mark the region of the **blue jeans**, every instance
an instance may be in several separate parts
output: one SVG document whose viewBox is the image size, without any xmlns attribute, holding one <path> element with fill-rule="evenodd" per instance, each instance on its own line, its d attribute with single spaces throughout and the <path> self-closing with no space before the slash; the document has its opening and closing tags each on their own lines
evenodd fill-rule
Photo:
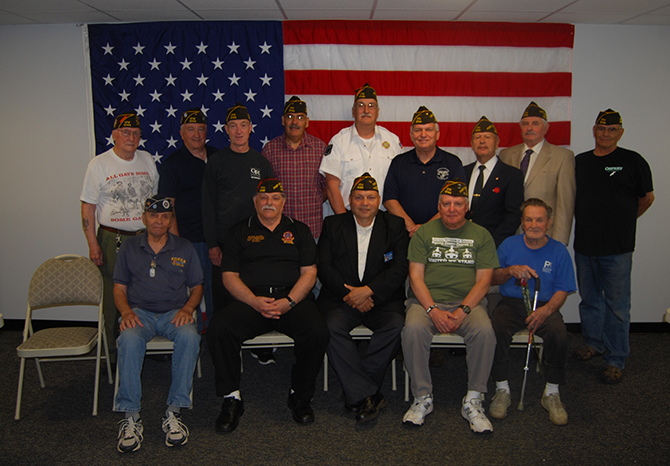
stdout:
<svg viewBox="0 0 670 466">
<path fill-rule="evenodd" d="M 201 265 L 204 277 L 203 288 L 203 297 L 205 305 L 205 310 L 207 325 L 211 322 L 213 315 L 212 288 L 212 264 L 209 258 L 209 249 L 206 242 L 194 242 L 192 244 L 196 251 Z M 206 326 L 202 316 L 202 309 L 200 308 L 197 313 L 197 329 L 200 334 Z"/>
<path fill-rule="evenodd" d="M 201 339 L 194 323 L 176 327 L 171 322 L 178 311 L 177 309 L 161 314 L 134 308 L 133 310 L 144 326 L 124 329 L 117 340 L 119 388 L 114 405 L 114 411 L 121 412 L 140 412 L 142 392 L 141 383 L 141 374 L 146 348 L 146 343 L 156 335 L 161 335 L 174 342 L 174 352 L 172 358 L 172 381 L 167 401 L 168 405 L 183 408 L 191 408 L 190 394 L 192 389 L 193 376 L 199 352 Z"/>
<path fill-rule="evenodd" d="M 586 256 L 575 252 L 575 258 L 579 290 L 582 301 L 579 307 L 583 335 L 586 345 L 604 354 L 603 358 L 606 364 L 622 369 L 629 354 L 629 331 L 630 323 L 632 252 L 623 254 L 606 256 Z"/>
</svg>

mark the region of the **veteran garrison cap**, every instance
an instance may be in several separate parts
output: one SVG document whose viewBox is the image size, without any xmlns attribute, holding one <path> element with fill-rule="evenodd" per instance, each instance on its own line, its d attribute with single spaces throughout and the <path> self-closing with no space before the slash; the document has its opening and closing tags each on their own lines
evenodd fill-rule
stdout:
<svg viewBox="0 0 670 466">
<path fill-rule="evenodd" d="M 597 118 L 595 124 L 600 125 L 622 125 L 622 119 L 619 113 L 615 111 L 610 108 L 599 113 Z"/>
<path fill-rule="evenodd" d="M 355 97 L 355 101 L 359 99 L 372 99 L 377 100 L 377 94 L 374 88 L 373 88 L 366 82 L 362 87 L 356 90 Z"/>
<path fill-rule="evenodd" d="M 426 106 L 420 106 L 413 116 L 411 124 L 413 125 L 417 124 L 438 123 L 432 111 L 430 111 Z"/>
<path fill-rule="evenodd" d="M 291 113 L 303 113 L 307 114 L 307 110 L 306 103 L 297 96 L 292 96 L 286 103 L 284 109 L 284 115 Z"/>
<path fill-rule="evenodd" d="M 233 120 L 245 119 L 251 121 L 249 113 L 247 109 L 244 105 L 239 102 L 235 102 L 237 103 L 232 107 L 227 110 L 226 119 L 226 123 Z"/>
<path fill-rule="evenodd" d="M 281 183 L 278 179 L 274 178 L 268 178 L 260 181 L 257 187 L 256 193 L 284 193 L 283 188 Z"/>
<path fill-rule="evenodd" d="M 495 127 L 492 122 L 488 120 L 486 116 L 482 116 L 475 126 L 472 132 L 472 136 L 476 133 L 485 132 L 490 132 L 498 135 Z"/>
<path fill-rule="evenodd" d="M 128 113 L 123 113 L 116 116 L 113 125 L 113 129 L 126 128 L 140 128 L 140 121 L 138 115 L 133 112 Z"/>
<path fill-rule="evenodd" d="M 173 206 L 172 202 L 169 198 L 162 196 L 154 196 L 146 199 L 144 211 L 147 212 L 163 213 L 166 212 L 173 212 Z"/>
<path fill-rule="evenodd" d="M 528 107 L 524 111 L 522 118 L 529 117 L 538 117 L 543 119 L 546 121 L 548 120 L 547 115 L 545 110 L 540 107 L 532 100 Z"/>
<path fill-rule="evenodd" d="M 351 192 L 356 190 L 367 191 L 371 191 L 371 190 L 379 192 L 377 182 L 367 171 L 363 174 L 355 179 L 352 185 Z"/>
<path fill-rule="evenodd" d="M 194 108 L 195 109 L 190 109 L 182 113 L 180 124 L 182 125 L 191 123 L 206 124 L 206 118 L 204 114 L 200 109 Z"/>
<path fill-rule="evenodd" d="M 444 194 L 452 196 L 461 197 L 468 197 L 468 190 L 467 185 L 458 179 L 446 181 L 439 194 Z"/>
</svg>

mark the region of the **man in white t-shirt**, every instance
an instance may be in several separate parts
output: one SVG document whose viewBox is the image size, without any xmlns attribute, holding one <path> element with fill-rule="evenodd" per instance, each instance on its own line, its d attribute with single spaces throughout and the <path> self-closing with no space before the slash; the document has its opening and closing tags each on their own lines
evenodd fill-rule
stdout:
<svg viewBox="0 0 670 466">
<path fill-rule="evenodd" d="M 115 355 L 115 332 L 119 315 L 114 303 L 113 292 L 113 273 L 116 260 L 116 255 L 123 240 L 141 233 L 144 229 L 142 218 L 143 207 L 146 198 L 156 193 L 158 185 L 158 174 L 154 161 L 149 153 L 137 150 L 141 137 L 140 120 L 136 113 L 125 113 L 117 116 L 114 122 L 112 136 L 114 147 L 91 160 L 87 169 L 80 199 L 82 223 L 89 249 L 89 257 L 100 268 L 104 283 L 103 310 L 108 345 Z M 96 219 L 99 226 L 96 236 Z"/>
</svg>

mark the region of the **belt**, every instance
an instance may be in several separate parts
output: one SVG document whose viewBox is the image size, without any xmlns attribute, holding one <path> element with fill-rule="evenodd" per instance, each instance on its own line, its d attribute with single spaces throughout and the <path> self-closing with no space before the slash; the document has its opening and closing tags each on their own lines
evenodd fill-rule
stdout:
<svg viewBox="0 0 670 466">
<path fill-rule="evenodd" d="M 136 236 L 144 232 L 146 230 L 128 231 L 122 230 L 109 227 L 108 227 L 104 225 L 100 225 L 100 228 L 118 235 L 132 236 Z"/>
<path fill-rule="evenodd" d="M 283 286 L 270 286 L 272 287 L 255 288 L 253 291 L 255 295 L 260 296 L 264 296 L 269 293 L 270 295 L 286 291 L 290 291 L 293 287 Z"/>
</svg>

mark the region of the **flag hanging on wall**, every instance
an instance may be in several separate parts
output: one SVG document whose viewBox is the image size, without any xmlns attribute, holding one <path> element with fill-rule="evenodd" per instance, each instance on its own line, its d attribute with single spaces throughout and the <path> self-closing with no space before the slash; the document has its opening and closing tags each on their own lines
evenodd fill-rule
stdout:
<svg viewBox="0 0 670 466">
<path fill-rule="evenodd" d="M 525 107 L 533 99 L 547 111 L 551 125 L 546 139 L 557 145 L 570 145 L 571 60 L 575 26 L 566 24 L 385 21 L 304 21 L 260 22 L 192 22 L 89 25 L 89 39 L 97 153 L 111 147 L 111 127 L 114 114 L 133 109 L 143 118 L 142 147 L 153 155 L 157 162 L 179 147 L 179 119 L 181 112 L 197 106 L 208 116 L 210 144 L 220 148 L 229 144 L 223 128 L 226 109 L 238 101 L 248 106 L 254 127 L 250 145 L 260 151 L 264 143 L 282 133 L 281 114 L 285 98 L 295 94 L 307 101 L 310 120 L 309 132 L 327 142 L 339 129 L 352 124 L 351 110 L 354 91 L 367 81 L 378 92 L 380 108 L 379 123 L 397 134 L 405 146 L 409 144 L 409 121 L 420 104 L 431 108 L 440 123 L 441 136 L 438 144 L 467 159 L 471 130 L 483 114 L 496 124 L 503 147 L 521 143 L 518 121 Z"/>
</svg>

